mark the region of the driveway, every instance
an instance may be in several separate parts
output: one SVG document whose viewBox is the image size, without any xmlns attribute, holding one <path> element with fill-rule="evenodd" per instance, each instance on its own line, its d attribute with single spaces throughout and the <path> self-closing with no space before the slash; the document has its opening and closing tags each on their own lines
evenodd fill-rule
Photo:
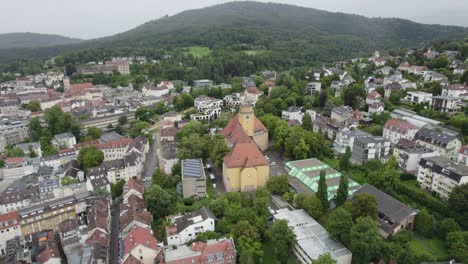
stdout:
<svg viewBox="0 0 468 264">
<path fill-rule="evenodd" d="M 271 147 L 267 150 L 263 152 L 264 155 L 269 157 L 270 161 L 270 163 L 275 161 L 276 165 L 274 166 L 270 166 L 270 176 L 277 176 L 288 173 L 284 170 L 284 168 L 285 160 L 284 160 L 281 152 L 276 150 L 273 147 L 269 146 Z"/>
<path fill-rule="evenodd" d="M 151 181 L 152 175 L 154 171 L 158 165 L 158 152 L 156 136 L 156 131 L 154 131 L 152 136 L 153 138 L 153 142 L 150 146 L 148 153 L 147 153 L 145 162 L 143 170 L 141 176 L 142 183 L 145 188 L 147 188 L 151 186 Z M 143 179 L 147 179 L 144 182 Z"/>
</svg>

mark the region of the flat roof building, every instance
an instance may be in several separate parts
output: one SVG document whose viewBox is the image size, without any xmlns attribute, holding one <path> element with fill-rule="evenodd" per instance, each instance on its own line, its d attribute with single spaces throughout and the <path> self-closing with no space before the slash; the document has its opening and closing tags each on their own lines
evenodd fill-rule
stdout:
<svg viewBox="0 0 468 264">
<path fill-rule="evenodd" d="M 195 196 L 198 197 L 206 197 L 206 177 L 204 169 L 202 159 L 187 159 L 182 161 L 181 165 L 182 175 L 182 185 L 183 197 L 187 198 Z"/>
<path fill-rule="evenodd" d="M 320 171 L 324 170 L 326 174 L 326 181 L 328 189 L 328 199 L 331 200 L 334 196 L 338 189 L 341 173 L 337 171 L 328 165 L 317 159 L 313 158 L 314 159 L 309 159 L 287 162 L 285 168 L 290 178 L 290 185 L 299 192 L 317 192 L 320 175 Z M 358 183 L 348 178 L 348 186 L 349 190 L 348 194 L 350 195 L 361 186 Z"/>
<path fill-rule="evenodd" d="M 296 244 L 293 251 L 299 263 L 311 263 L 321 255 L 328 253 L 330 253 L 331 257 L 337 261 L 337 264 L 350 264 L 352 260 L 352 253 L 340 243 L 336 240 L 332 238 L 325 228 L 321 226 L 318 222 L 308 215 L 303 209 L 290 211 L 289 209 L 281 209 L 273 216 L 275 220 L 285 220 L 288 222 L 288 226 L 293 230 L 296 236 Z"/>
</svg>

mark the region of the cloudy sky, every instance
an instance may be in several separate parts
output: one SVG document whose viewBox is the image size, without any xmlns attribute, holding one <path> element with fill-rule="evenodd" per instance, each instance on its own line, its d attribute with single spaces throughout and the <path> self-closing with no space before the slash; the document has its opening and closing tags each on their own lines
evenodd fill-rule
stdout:
<svg viewBox="0 0 468 264">
<path fill-rule="evenodd" d="M 58 0 L 2 0 L 2 13 L 0 17 L 0 33 L 17 32 L 29 32 L 58 34 L 86 39 L 110 35 L 128 30 L 145 22 L 167 15 L 172 15 L 185 10 L 204 7 L 219 3 L 228 2 L 224 0 L 90 0 L 70 1 Z M 274 2 L 291 4 L 336 12 L 354 13 L 371 17 L 395 17 L 404 18 L 423 23 L 468 26 L 468 0 L 332 0 L 270 0 L 266 1 L 260 0 L 264 2 Z"/>
</svg>

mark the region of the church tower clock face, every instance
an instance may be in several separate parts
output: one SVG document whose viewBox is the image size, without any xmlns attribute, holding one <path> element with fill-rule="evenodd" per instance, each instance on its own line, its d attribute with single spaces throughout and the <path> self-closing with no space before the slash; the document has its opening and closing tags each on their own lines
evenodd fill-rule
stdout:
<svg viewBox="0 0 468 264">
<path fill-rule="evenodd" d="M 247 114 L 245 118 L 248 120 L 250 118 L 249 114 L 248 116 Z"/>
</svg>

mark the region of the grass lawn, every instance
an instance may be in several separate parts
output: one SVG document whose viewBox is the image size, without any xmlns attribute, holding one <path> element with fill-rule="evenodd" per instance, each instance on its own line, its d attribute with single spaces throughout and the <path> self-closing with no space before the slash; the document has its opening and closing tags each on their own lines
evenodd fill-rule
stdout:
<svg viewBox="0 0 468 264">
<path fill-rule="evenodd" d="M 188 53 L 191 53 L 194 57 L 199 58 L 204 57 L 202 56 L 208 55 L 211 51 L 208 47 L 200 46 L 190 46 L 192 47 L 187 47 L 188 51 Z"/>
<path fill-rule="evenodd" d="M 263 263 L 274 264 L 279 264 L 280 262 L 276 259 L 274 251 L 274 247 L 272 241 L 270 240 L 269 242 L 263 243 L 262 248 L 264 252 L 263 261 Z M 287 263 L 290 264 L 295 264 L 297 263 L 296 259 L 292 256 L 290 256 Z"/>
<path fill-rule="evenodd" d="M 415 235 L 413 240 L 410 243 L 410 247 L 414 254 L 418 256 L 424 254 L 430 255 L 434 256 L 437 260 L 443 260 L 448 258 L 448 255 L 447 250 L 443 241 L 439 239 L 425 239 L 419 236 Z"/>
</svg>

